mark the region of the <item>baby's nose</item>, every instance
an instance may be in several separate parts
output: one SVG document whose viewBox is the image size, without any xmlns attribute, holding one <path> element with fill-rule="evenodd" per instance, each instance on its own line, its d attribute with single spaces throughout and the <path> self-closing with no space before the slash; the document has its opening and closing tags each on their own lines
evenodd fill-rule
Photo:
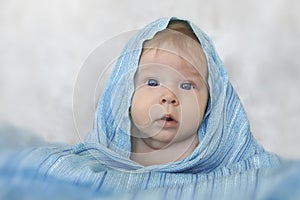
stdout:
<svg viewBox="0 0 300 200">
<path fill-rule="evenodd" d="M 180 103 L 179 102 L 175 94 L 173 94 L 170 90 L 169 92 L 162 95 L 160 99 L 160 103 L 163 104 L 172 104 L 172 105 L 176 106 Z"/>
</svg>

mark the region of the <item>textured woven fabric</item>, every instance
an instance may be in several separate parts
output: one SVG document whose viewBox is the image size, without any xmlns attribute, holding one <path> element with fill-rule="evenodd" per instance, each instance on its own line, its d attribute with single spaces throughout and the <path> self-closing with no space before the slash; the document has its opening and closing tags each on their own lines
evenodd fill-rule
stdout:
<svg viewBox="0 0 300 200">
<path fill-rule="evenodd" d="M 253 196 L 274 168 L 280 165 L 281 161 L 278 157 L 265 151 L 257 142 L 251 133 L 249 123 L 242 105 L 228 78 L 226 71 L 211 41 L 204 32 L 192 23 L 188 21 L 200 42 L 206 57 L 208 65 L 208 83 L 210 97 L 204 118 L 198 130 L 199 144 L 190 156 L 183 160 L 162 165 L 154 165 L 145 167 L 129 159 L 131 147 L 130 140 L 130 119 L 128 114 L 134 89 L 134 75 L 137 69 L 142 47 L 144 41 L 150 39 L 158 32 L 166 28 L 170 20 L 176 18 L 162 18 L 150 24 L 140 31 L 127 43 L 114 68 L 98 104 L 93 130 L 89 134 L 84 142 L 73 146 L 57 147 L 46 147 L 30 149 L 16 154 L 9 154 L 1 157 L 0 164 L 1 172 L 9 171 L 12 177 L 28 173 L 33 174 L 30 179 L 34 181 L 34 177 L 39 177 L 45 182 L 52 179 L 80 187 L 88 188 L 98 192 L 104 191 L 112 193 L 125 193 L 128 198 L 134 197 L 170 199 L 181 198 L 185 199 L 194 198 L 225 198 L 225 193 L 232 198 L 236 195 L 240 194 Z"/>
</svg>

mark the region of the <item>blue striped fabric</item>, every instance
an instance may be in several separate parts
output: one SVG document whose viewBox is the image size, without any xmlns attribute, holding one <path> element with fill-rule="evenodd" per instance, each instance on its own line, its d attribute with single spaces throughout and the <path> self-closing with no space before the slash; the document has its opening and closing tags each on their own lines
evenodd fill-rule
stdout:
<svg viewBox="0 0 300 200">
<path fill-rule="evenodd" d="M 200 142 L 192 154 L 183 160 L 162 165 L 154 165 L 145 167 L 129 159 L 131 146 L 130 141 L 130 120 L 128 116 L 128 112 L 134 90 L 133 79 L 138 66 L 139 59 L 144 41 L 150 39 L 158 32 L 166 28 L 169 22 L 176 18 L 163 18 L 149 24 L 127 43 L 112 72 L 111 76 L 98 104 L 93 130 L 89 134 L 84 142 L 73 146 L 57 147 L 53 146 L 31 149 L 17 153 L 1 155 L 0 164 L 0 186 L 13 187 L 23 184 L 23 179 L 30 180 L 29 183 L 48 183 L 54 179 L 54 185 L 64 188 L 61 183 L 70 184 L 73 188 L 65 189 L 73 194 L 78 193 L 78 198 L 86 193 L 90 199 L 99 197 L 103 198 L 170 199 L 217 199 L 236 198 L 253 199 L 274 171 L 282 162 L 280 158 L 265 151 L 257 142 L 251 133 L 249 123 L 242 105 L 235 91 L 230 83 L 225 69 L 211 41 L 205 33 L 192 23 L 188 21 L 200 41 L 207 60 L 209 72 L 208 81 L 210 97 L 204 119 L 198 131 Z M 54 191 L 53 197 L 60 197 Z M 7 185 L 7 181 L 14 184 Z M 79 193 L 76 188 L 81 188 Z"/>
</svg>

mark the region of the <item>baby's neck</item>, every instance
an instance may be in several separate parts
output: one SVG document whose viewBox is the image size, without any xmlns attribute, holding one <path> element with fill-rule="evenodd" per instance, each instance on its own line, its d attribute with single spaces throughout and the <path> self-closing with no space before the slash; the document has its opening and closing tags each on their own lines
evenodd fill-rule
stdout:
<svg viewBox="0 0 300 200">
<path fill-rule="evenodd" d="M 147 144 L 142 138 L 139 138 L 131 137 L 131 142 L 132 146 L 131 150 L 132 152 L 130 158 L 134 161 L 144 166 L 163 164 L 167 164 L 168 163 L 182 160 L 189 156 L 192 153 L 199 143 L 199 141 L 197 135 L 194 136 L 184 141 L 176 143 L 173 143 L 161 149 L 154 149 L 150 147 Z"/>
</svg>

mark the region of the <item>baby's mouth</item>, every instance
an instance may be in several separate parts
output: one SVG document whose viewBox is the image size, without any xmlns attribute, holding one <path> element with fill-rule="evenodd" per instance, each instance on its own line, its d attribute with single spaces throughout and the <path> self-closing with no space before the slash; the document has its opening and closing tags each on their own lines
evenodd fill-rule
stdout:
<svg viewBox="0 0 300 200">
<path fill-rule="evenodd" d="M 162 118 L 158 119 L 162 122 L 163 122 L 163 126 L 166 127 L 172 127 L 177 126 L 178 123 L 176 119 L 171 115 L 167 114 L 168 115 L 164 115 Z"/>
<path fill-rule="evenodd" d="M 175 118 L 174 120 L 172 116 L 165 116 L 161 118 L 161 120 L 168 121 L 176 121 Z"/>
</svg>

